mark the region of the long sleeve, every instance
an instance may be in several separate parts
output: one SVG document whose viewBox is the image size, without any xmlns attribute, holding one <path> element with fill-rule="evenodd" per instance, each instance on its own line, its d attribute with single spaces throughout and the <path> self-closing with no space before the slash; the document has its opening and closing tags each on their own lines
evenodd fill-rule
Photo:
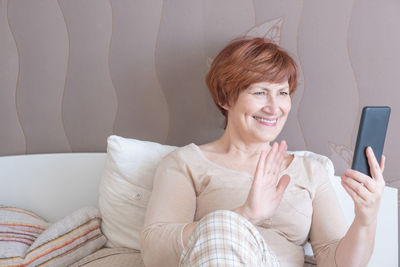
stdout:
<svg viewBox="0 0 400 267">
<path fill-rule="evenodd" d="M 340 207 L 333 188 L 330 182 L 330 178 L 333 174 L 333 167 L 331 168 L 332 174 L 322 165 L 315 167 L 314 174 L 318 181 L 318 184 L 313 202 L 313 211 L 311 228 L 310 233 L 310 242 L 312 246 L 317 265 L 321 267 L 336 267 L 335 258 L 336 248 L 340 240 L 345 234 L 347 230 L 346 222 L 342 211 Z M 328 159 L 328 164 L 333 165 Z"/>
<path fill-rule="evenodd" d="M 146 267 L 161 266 L 177 266 L 181 254 L 183 250 L 182 233 L 183 229 L 187 223 L 193 222 L 196 206 L 196 195 L 190 172 L 182 161 L 179 160 L 179 152 L 173 152 L 162 160 L 156 172 L 153 183 L 153 190 L 147 208 L 145 223 L 141 235 L 141 252 Z"/>
</svg>

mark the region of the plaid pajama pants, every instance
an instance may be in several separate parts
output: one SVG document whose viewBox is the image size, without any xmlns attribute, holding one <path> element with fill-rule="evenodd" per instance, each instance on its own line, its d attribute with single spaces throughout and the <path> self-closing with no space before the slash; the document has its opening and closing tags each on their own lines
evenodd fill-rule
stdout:
<svg viewBox="0 0 400 267">
<path fill-rule="evenodd" d="M 231 211 L 225 210 L 219 210 L 208 214 L 200 220 L 189 238 L 188 244 L 182 253 L 179 264 L 179 266 L 189 267 L 198 266 L 206 267 L 211 266 L 230 266 L 279 267 L 280 265 L 275 255 L 269 248 L 265 241 L 254 225 L 243 217 Z"/>
</svg>

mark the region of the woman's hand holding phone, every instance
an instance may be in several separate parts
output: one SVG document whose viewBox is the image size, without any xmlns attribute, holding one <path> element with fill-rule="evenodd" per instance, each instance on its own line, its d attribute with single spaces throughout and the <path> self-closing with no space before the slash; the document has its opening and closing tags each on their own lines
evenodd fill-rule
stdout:
<svg viewBox="0 0 400 267">
<path fill-rule="evenodd" d="M 371 147 L 367 147 L 365 152 L 367 157 L 372 177 L 358 171 L 350 169 L 346 170 L 344 174 L 341 177 L 341 182 L 343 187 L 353 200 L 355 207 L 355 221 L 361 226 L 369 226 L 374 223 L 376 223 L 379 207 L 385 184 L 383 174 L 385 163 L 385 157 L 382 155 L 381 159 L 379 164 Z"/>
</svg>

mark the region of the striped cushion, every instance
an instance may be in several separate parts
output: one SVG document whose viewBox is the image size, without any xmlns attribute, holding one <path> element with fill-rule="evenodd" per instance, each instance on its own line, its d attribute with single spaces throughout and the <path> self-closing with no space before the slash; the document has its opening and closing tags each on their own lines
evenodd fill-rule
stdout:
<svg viewBox="0 0 400 267">
<path fill-rule="evenodd" d="M 42 232 L 48 228 L 49 224 L 43 219 L 31 212 L 11 207 L 0 206 L 0 258 L 16 257 L 24 257 L 25 252 Z"/>
<path fill-rule="evenodd" d="M 99 249 L 105 244 L 106 240 L 100 229 L 101 216 L 97 208 L 91 207 L 83 208 L 55 223 L 51 225 L 39 217 L 29 212 L 19 209 L 7 207 L 1 207 L 0 210 L 0 266 L 66 266 L 75 262 Z"/>
</svg>

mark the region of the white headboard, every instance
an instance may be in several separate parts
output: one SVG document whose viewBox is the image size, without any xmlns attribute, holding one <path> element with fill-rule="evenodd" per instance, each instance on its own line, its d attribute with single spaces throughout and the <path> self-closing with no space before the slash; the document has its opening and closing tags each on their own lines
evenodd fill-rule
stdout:
<svg viewBox="0 0 400 267">
<path fill-rule="evenodd" d="M 105 164 L 106 157 L 106 153 L 67 153 L 63 154 L 44 154 L 9 156 L 0 157 L 0 205 L 6 205 L 13 206 L 30 210 L 50 221 L 56 221 L 69 214 L 81 207 L 86 206 L 97 206 L 98 192 L 98 187 Z"/>
</svg>

